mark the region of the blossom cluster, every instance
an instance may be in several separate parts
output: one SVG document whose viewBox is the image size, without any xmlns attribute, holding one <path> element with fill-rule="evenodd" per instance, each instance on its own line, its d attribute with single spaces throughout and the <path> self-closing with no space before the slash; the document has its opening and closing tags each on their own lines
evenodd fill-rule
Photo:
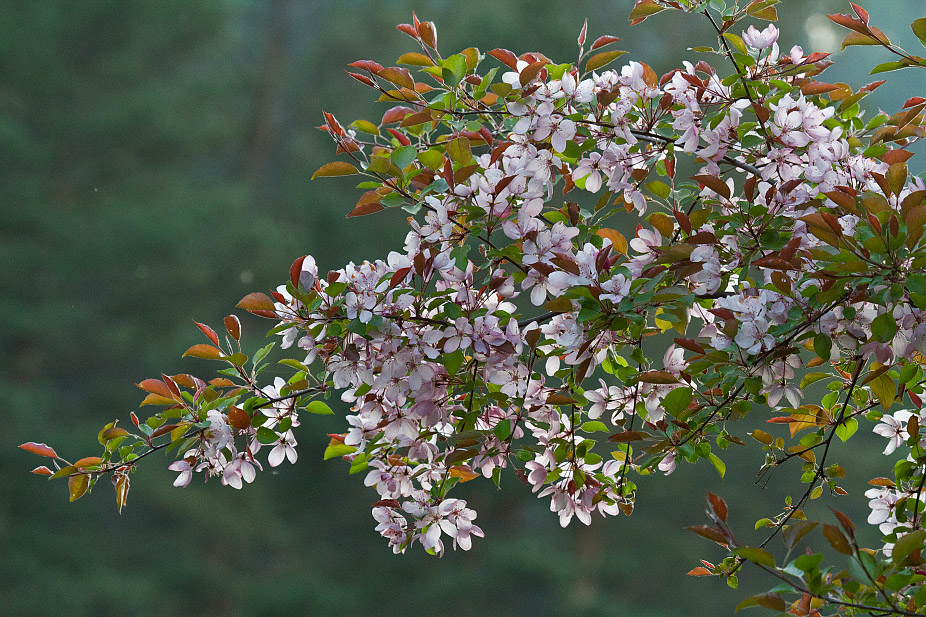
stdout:
<svg viewBox="0 0 926 617">
<path fill-rule="evenodd" d="M 363 175 L 365 192 L 349 217 L 401 207 L 411 215 L 403 247 L 381 258 L 323 272 L 312 255 L 295 260 L 288 281 L 270 294 L 250 293 L 238 306 L 271 320 L 293 377 L 259 385 L 269 347 L 249 359 L 241 350 L 238 319 L 227 317 L 225 346 L 211 327 L 199 325 L 211 344 L 194 346 L 188 354 L 229 364 L 211 383 L 181 375 L 139 383 L 165 411 L 137 425 L 140 436 L 109 424 L 100 435 L 105 457 L 68 466 L 71 478 L 105 470 L 125 474 L 140 457 L 162 447 L 177 449 L 176 486 L 186 486 L 197 471 L 237 489 L 254 480 L 265 447 L 270 468 L 297 459 L 295 434 L 302 413 L 333 413 L 323 400 L 335 394 L 350 408 L 343 433 L 332 435 L 325 458 L 342 457 L 375 493 L 375 527 L 397 554 L 414 545 L 441 555 L 444 535 L 464 551 L 483 533 L 466 501 L 447 496 L 458 485 L 482 477 L 500 484 L 508 467 L 566 524 L 633 512 L 638 479 L 704 459 L 724 475 L 723 449 L 746 441 L 735 435 L 735 423 L 748 416 L 787 426 L 791 444 L 758 428 L 747 433 L 766 450 L 765 472 L 800 457 L 806 493 L 760 525 L 780 531 L 826 488 L 841 496 L 844 469 L 826 460 L 835 437 L 846 442 L 865 418 L 889 441 L 884 454 L 903 453 L 892 480 L 873 481 L 870 523 L 882 526 L 885 556 L 920 529 L 924 479 L 923 393 L 926 346 L 926 183 L 909 171 L 910 143 L 922 138 L 926 99 L 912 98 L 899 113 L 864 119 L 857 103 L 881 83 L 858 89 L 817 81 L 832 60 L 795 46 L 782 54 L 775 25 L 732 33 L 731 25 L 748 13 L 746 8 L 718 28 L 718 49 L 735 68 L 728 76 L 701 60 L 660 75 L 639 60 L 606 69 L 623 52 L 601 51 L 619 39 L 601 36 L 585 52 L 585 29 L 580 37 L 580 63 L 558 65 L 542 54 L 469 50 L 441 58 L 431 22 L 400 25 L 422 48 L 399 59 L 420 73 L 363 60 L 351 75 L 394 104 L 377 124 L 363 119 L 344 126 L 329 113 L 323 127 L 346 158 L 324 165 L 315 176 Z M 726 510 L 711 503 L 716 525 L 701 535 L 727 546 L 736 546 L 723 524 Z M 744 559 L 766 560 L 753 548 L 708 572 L 732 577 Z M 859 19 L 838 16 L 855 31 L 884 43 L 858 10 Z M 826 536 L 839 552 L 861 554 L 837 529 Z M 669 8 L 650 0 L 639 0 L 635 14 Z M 748 9 L 763 18 L 774 3 L 755 0 Z M 805 401 L 816 383 L 827 390 L 818 403 Z M 482 70 L 489 55 L 503 66 Z"/>
</svg>

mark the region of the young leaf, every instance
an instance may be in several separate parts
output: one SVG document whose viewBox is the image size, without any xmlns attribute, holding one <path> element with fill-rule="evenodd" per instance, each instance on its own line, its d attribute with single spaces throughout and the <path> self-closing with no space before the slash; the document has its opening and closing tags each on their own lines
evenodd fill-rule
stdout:
<svg viewBox="0 0 926 617">
<path fill-rule="evenodd" d="M 333 177 L 359 174 L 359 170 L 353 165 L 344 161 L 336 161 L 325 164 L 321 167 L 313 174 L 312 179 L 319 177 Z"/>
</svg>

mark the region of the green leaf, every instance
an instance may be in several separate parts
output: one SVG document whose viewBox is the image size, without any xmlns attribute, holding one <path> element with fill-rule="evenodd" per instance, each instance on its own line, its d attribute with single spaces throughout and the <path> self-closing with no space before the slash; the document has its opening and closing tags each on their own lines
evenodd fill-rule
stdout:
<svg viewBox="0 0 926 617">
<path fill-rule="evenodd" d="M 920 18 L 911 23 L 911 27 L 914 33 L 919 39 L 922 44 L 926 47 L 926 17 Z"/>
<path fill-rule="evenodd" d="M 611 431 L 603 422 L 599 421 L 588 421 L 581 425 L 580 429 L 585 432 L 603 432 L 607 433 Z"/>
<path fill-rule="evenodd" d="M 603 67 L 619 57 L 627 53 L 626 51 L 621 51 L 615 50 L 598 53 L 589 58 L 586 65 L 586 72 L 594 71 Z"/>
<path fill-rule="evenodd" d="M 358 130 L 365 133 L 373 135 L 379 135 L 380 133 L 379 129 L 376 125 L 369 121 L 365 120 L 356 120 L 350 124 L 350 127 Z"/>
<path fill-rule="evenodd" d="M 880 375 L 869 383 L 870 388 L 886 411 L 890 410 L 896 396 L 896 386 L 892 379 L 886 373 Z"/>
<path fill-rule="evenodd" d="M 473 159 L 472 155 L 470 141 L 468 138 L 461 136 L 450 141 L 448 152 L 451 160 L 462 165 L 468 164 Z"/>
<path fill-rule="evenodd" d="M 457 374 L 464 361 L 464 354 L 462 350 L 458 349 L 453 352 L 448 354 L 447 353 L 440 355 L 440 360 L 448 372 L 448 374 L 452 376 Z"/>
<path fill-rule="evenodd" d="M 901 563 L 911 554 L 916 550 L 922 549 L 926 540 L 926 530 L 921 529 L 911 532 L 899 538 L 895 544 L 892 553 L 892 559 L 895 564 Z"/>
<path fill-rule="evenodd" d="M 344 161 L 336 161 L 325 164 L 321 167 L 313 174 L 312 179 L 319 177 L 332 177 L 358 174 L 359 170 L 353 165 Z"/>
<path fill-rule="evenodd" d="M 716 469 L 721 477 L 722 479 L 725 475 L 725 464 L 719 457 L 712 453 L 709 455 L 709 459 Z"/>
<path fill-rule="evenodd" d="M 832 347 L 832 341 L 828 335 L 824 333 L 819 333 L 814 338 L 813 345 L 814 351 L 817 355 L 825 360 L 829 361 Z"/>
<path fill-rule="evenodd" d="M 345 456 L 346 455 L 351 454 L 356 451 L 355 447 L 340 443 L 336 443 L 328 446 L 325 451 L 324 456 L 324 460 L 328 460 L 332 458 Z"/>
<path fill-rule="evenodd" d="M 772 610 L 782 612 L 786 610 L 787 606 L 784 600 L 776 593 L 768 593 L 746 598 L 735 609 L 736 613 L 745 608 L 758 606 Z"/>
<path fill-rule="evenodd" d="M 310 413 L 318 415 L 334 415 L 334 413 L 331 409 L 325 402 L 318 400 L 313 400 L 306 406 L 306 410 Z"/>
<path fill-rule="evenodd" d="M 897 330 L 897 325 L 895 320 L 890 312 L 879 314 L 872 322 L 871 327 L 872 335 L 876 341 L 883 343 L 887 343 L 893 340 Z"/>
<path fill-rule="evenodd" d="M 837 426 L 835 432 L 842 442 L 846 442 L 858 429 L 858 421 L 854 418 L 849 418 Z"/>
<path fill-rule="evenodd" d="M 417 153 L 417 147 L 410 145 L 395 149 L 390 156 L 391 161 L 400 169 L 404 169 L 415 160 Z"/>
<path fill-rule="evenodd" d="M 272 444 L 279 441 L 280 437 L 275 432 L 268 428 L 262 426 L 257 429 L 256 436 L 259 443 L 266 445 Z"/>
<path fill-rule="evenodd" d="M 804 554 L 794 560 L 793 564 L 798 569 L 804 572 L 810 572 L 816 569 L 823 560 L 824 556 L 823 554 Z"/>
<path fill-rule="evenodd" d="M 909 66 L 906 62 L 902 61 L 890 61 L 878 65 L 873 68 L 870 72 L 871 75 L 892 71 L 908 67 Z"/>
<path fill-rule="evenodd" d="M 417 154 L 417 158 L 423 165 L 429 169 L 434 170 L 438 169 L 443 164 L 444 158 L 442 153 L 434 149 L 430 149 L 428 150 Z"/>
<path fill-rule="evenodd" d="M 772 554 L 762 548 L 746 547 L 739 547 L 733 551 L 734 554 L 761 565 L 774 568 L 775 566 L 775 560 Z"/>
<path fill-rule="evenodd" d="M 666 395 L 663 400 L 663 406 L 667 413 L 673 416 L 678 416 L 688 408 L 694 398 L 691 387 L 681 387 L 673 390 Z"/>
</svg>

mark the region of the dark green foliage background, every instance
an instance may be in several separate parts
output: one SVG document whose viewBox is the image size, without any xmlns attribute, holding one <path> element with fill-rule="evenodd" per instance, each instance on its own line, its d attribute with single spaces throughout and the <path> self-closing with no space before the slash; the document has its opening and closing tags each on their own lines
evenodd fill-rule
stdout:
<svg viewBox="0 0 926 617">
<path fill-rule="evenodd" d="M 27 473 L 42 460 L 15 448 L 24 441 L 46 441 L 72 459 L 96 453 L 98 427 L 118 417 L 124 423 L 143 395 L 132 384 L 161 372 L 210 375 L 211 365 L 179 355 L 200 338 L 191 319 L 218 325 L 242 295 L 281 283 L 294 257 L 310 252 L 324 271 L 352 260 L 373 259 L 401 246 L 406 224 L 399 211 L 351 222 L 344 219 L 359 195 L 350 179 L 309 181 L 312 171 L 333 157 L 333 146 L 317 126 L 324 107 L 346 123 L 359 116 L 376 120 L 386 107 L 342 72 L 348 62 L 366 57 L 388 64 L 414 44 L 393 28 L 413 11 L 438 23 L 440 49 L 507 47 L 519 53 L 536 49 L 561 62 L 575 57 L 575 36 L 588 16 L 590 37 L 616 33 L 631 59 L 648 61 L 660 73 L 697 56 L 685 47 L 712 41 L 703 23 L 663 14 L 632 30 L 626 21 L 630 0 L 559 2 L 388 2 L 271 0 L 267 2 L 162 0 L 151 2 L 0 1 L 0 397 L 0 615 L 419 615 L 712 615 L 729 613 L 742 596 L 728 591 L 720 581 L 684 577 L 700 557 L 717 558 L 718 550 L 681 529 L 700 522 L 707 489 L 725 496 L 748 543 L 753 520 L 778 506 L 795 470 L 782 470 L 764 493 L 752 484 L 761 453 L 731 455 L 724 482 L 708 465 L 683 466 L 670 478 L 645 479 L 635 516 L 560 530 L 556 517 L 509 473 L 501 491 L 477 481 L 458 491 L 477 509 L 487 537 L 468 553 L 450 552 L 440 561 L 418 553 L 394 557 L 374 531 L 369 505 L 376 497 L 338 461 L 321 462 L 326 433 L 343 431 L 343 420 L 306 418 L 300 433 L 300 461 L 262 474 L 241 493 L 212 483 L 174 490 L 167 459 L 153 457 L 134 476 L 127 510 L 119 517 L 105 478 L 88 497 L 68 506 L 65 487 Z M 847 2 L 790 1 L 783 6 L 784 49 L 807 38 L 803 23 L 813 13 L 846 11 Z M 914 0 L 890 0 L 874 17 L 907 45 Z M 875 455 L 851 458 L 849 487 L 857 495 L 882 462 Z M 876 103 L 892 111 L 918 91 L 900 74 Z M 262 345 L 267 322 L 248 317 L 244 329 L 251 351 Z M 856 88 L 868 81 L 858 64 L 830 77 L 846 79 Z M 864 518 L 864 503 L 857 499 L 853 513 Z"/>
</svg>

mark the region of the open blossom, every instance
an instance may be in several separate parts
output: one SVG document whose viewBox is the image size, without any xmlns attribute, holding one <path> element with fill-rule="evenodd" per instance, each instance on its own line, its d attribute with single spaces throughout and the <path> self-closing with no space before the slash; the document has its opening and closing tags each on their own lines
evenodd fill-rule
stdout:
<svg viewBox="0 0 926 617">
<path fill-rule="evenodd" d="M 760 32 L 755 26 L 750 25 L 746 31 L 742 35 L 743 40 L 748 46 L 758 50 L 763 50 L 773 45 L 777 40 L 779 36 L 779 32 L 774 24 L 769 24 L 765 29 Z"/>
</svg>

